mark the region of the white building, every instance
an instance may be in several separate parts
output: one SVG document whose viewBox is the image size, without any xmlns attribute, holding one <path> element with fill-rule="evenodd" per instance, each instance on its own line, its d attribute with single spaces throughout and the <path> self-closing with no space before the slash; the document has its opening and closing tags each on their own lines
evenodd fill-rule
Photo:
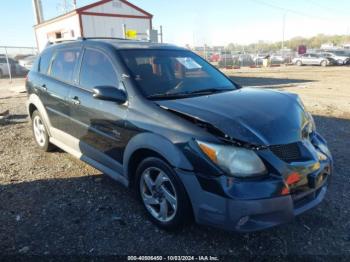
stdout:
<svg viewBox="0 0 350 262">
<path fill-rule="evenodd" d="M 106 37 L 129 38 L 141 40 L 150 40 L 152 32 L 152 15 L 138 7 L 125 0 L 104 0 L 76 9 L 63 15 L 43 22 L 34 26 L 37 44 L 39 51 L 43 50 L 48 42 L 60 40 L 75 39 L 79 37 Z"/>
</svg>

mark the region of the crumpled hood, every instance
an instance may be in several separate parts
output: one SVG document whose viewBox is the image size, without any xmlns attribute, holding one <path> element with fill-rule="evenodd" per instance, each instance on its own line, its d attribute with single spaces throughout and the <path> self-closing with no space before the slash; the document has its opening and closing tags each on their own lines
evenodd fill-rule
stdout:
<svg viewBox="0 0 350 262">
<path fill-rule="evenodd" d="M 308 120 L 307 114 L 297 100 L 297 96 L 292 94 L 284 93 L 276 91 L 250 88 L 244 88 L 234 91 L 214 94 L 207 96 L 200 96 L 188 98 L 172 100 L 160 100 L 155 102 L 163 107 L 200 120 L 210 124 L 232 138 L 257 145 L 276 145 L 293 143 L 302 139 L 302 129 Z"/>
</svg>

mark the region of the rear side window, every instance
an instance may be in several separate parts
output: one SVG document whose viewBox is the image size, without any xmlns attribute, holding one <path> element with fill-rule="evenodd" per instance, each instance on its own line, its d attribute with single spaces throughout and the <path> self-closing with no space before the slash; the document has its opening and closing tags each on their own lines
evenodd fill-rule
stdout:
<svg viewBox="0 0 350 262">
<path fill-rule="evenodd" d="M 43 52 L 41 56 L 40 55 L 40 60 L 38 68 L 38 72 L 42 73 L 43 74 L 47 74 L 50 64 L 50 63 L 52 56 L 52 52 L 50 49 L 49 51 Z"/>
<path fill-rule="evenodd" d="M 91 49 L 86 49 L 82 62 L 80 74 L 80 85 L 85 88 L 91 90 L 95 87 L 100 86 L 108 86 L 117 87 L 118 80 L 116 72 L 111 62 L 107 56 L 103 53 L 99 51 Z"/>
<path fill-rule="evenodd" d="M 50 75 L 55 78 L 64 82 L 72 82 L 75 66 L 79 57 L 80 51 L 80 49 L 76 48 L 74 49 L 68 49 L 58 50 L 56 53 L 51 66 Z"/>
</svg>

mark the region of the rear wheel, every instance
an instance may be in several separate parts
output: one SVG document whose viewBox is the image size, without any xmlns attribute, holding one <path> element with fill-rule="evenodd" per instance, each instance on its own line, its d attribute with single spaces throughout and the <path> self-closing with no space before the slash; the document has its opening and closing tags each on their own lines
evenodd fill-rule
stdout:
<svg viewBox="0 0 350 262">
<path fill-rule="evenodd" d="M 327 61 L 323 60 L 321 63 L 321 66 L 325 67 L 326 65 L 327 67 Z"/>
<path fill-rule="evenodd" d="M 302 63 L 299 59 L 296 63 L 297 66 L 302 66 Z"/>
<path fill-rule="evenodd" d="M 39 112 L 40 111 L 35 110 L 32 115 L 32 128 L 36 144 L 42 150 L 47 152 L 52 150 L 55 147 L 49 142 L 49 138 L 47 130 L 43 120 Z"/>
<path fill-rule="evenodd" d="M 164 161 L 155 157 L 151 157 L 142 161 L 136 172 L 138 179 L 136 185 L 138 185 L 138 194 L 151 220 L 158 226 L 165 229 L 175 229 L 183 226 L 186 222 L 190 221 L 192 212 L 191 205 L 184 187 L 174 170 Z"/>
</svg>

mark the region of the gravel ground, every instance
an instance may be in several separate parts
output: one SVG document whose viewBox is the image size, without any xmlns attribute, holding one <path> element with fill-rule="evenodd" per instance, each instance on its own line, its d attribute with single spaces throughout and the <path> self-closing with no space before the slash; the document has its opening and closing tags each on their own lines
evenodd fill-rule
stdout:
<svg viewBox="0 0 350 262">
<path fill-rule="evenodd" d="M 265 81 L 268 85 L 275 84 L 292 85 L 284 89 L 300 93 L 309 109 L 316 114 L 315 119 L 319 130 L 328 141 L 335 160 L 335 171 L 331 186 L 325 200 L 316 208 L 298 217 L 290 223 L 260 232 L 245 234 L 231 233 L 211 228 L 195 225 L 189 226 L 180 231 L 170 233 L 158 229 L 147 220 L 142 207 L 128 190 L 101 173 L 64 152 L 43 153 L 35 147 L 25 109 L 25 94 L 9 93 L 6 81 L 0 80 L 0 112 L 8 108 L 11 114 L 9 119 L 0 121 L 0 254 L 67 255 L 110 255 L 115 254 L 144 255 L 148 254 L 197 255 L 247 255 L 251 256 L 272 255 L 340 255 L 340 259 L 350 255 L 350 179 L 348 170 L 350 159 L 350 107 L 342 99 L 326 101 L 327 84 L 332 78 L 336 95 L 342 97 L 349 94 L 349 68 L 330 71 L 313 67 L 306 70 L 301 68 L 258 71 L 251 70 L 235 72 L 236 79 L 243 85 L 258 85 Z M 336 80 L 330 74 L 339 76 Z M 16 81 L 21 84 L 22 79 Z"/>
</svg>

